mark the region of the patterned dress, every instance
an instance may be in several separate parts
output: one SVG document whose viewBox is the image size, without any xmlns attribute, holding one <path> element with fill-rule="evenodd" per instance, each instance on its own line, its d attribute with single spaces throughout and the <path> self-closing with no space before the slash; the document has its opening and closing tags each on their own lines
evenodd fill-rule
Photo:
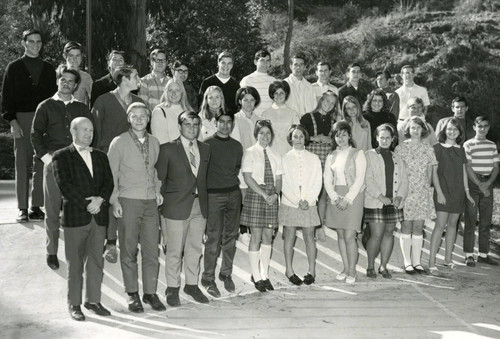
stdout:
<svg viewBox="0 0 500 339">
<path fill-rule="evenodd" d="M 411 141 L 407 140 L 396 147 L 395 151 L 403 160 L 406 164 L 409 182 L 409 191 L 403 208 L 405 221 L 432 219 L 436 217 L 435 209 L 433 201 L 433 189 L 429 186 L 428 167 L 437 164 L 437 161 L 433 149 L 429 144 L 421 142 L 417 144 L 411 143 Z"/>
</svg>

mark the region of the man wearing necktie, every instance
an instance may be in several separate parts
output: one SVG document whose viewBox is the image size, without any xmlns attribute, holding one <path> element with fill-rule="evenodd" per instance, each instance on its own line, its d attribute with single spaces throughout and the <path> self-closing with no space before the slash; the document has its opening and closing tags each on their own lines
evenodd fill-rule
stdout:
<svg viewBox="0 0 500 339">
<path fill-rule="evenodd" d="M 210 156 L 210 146 L 197 140 L 200 127 L 200 118 L 195 112 L 182 112 L 178 118 L 178 124 L 181 136 L 175 140 L 161 145 L 159 156 L 156 166 L 158 177 L 162 183 L 162 193 L 164 197 L 164 201 L 161 212 L 162 216 L 166 218 L 166 279 L 167 283 L 166 296 L 168 305 L 175 307 L 180 305 L 179 292 L 181 281 L 180 275 L 182 261 L 184 257 L 185 286 L 183 291 L 199 303 L 207 303 L 208 299 L 201 291 L 198 286 L 199 264 L 202 251 L 202 240 L 206 225 L 208 200 L 206 179 L 208 164 Z"/>
<path fill-rule="evenodd" d="M 101 151 L 89 147 L 93 138 L 93 124 L 88 118 L 78 117 L 72 121 L 70 128 L 73 140 L 72 144 L 55 152 L 52 159 L 52 163 L 55 179 L 63 198 L 63 213 L 61 223 L 64 229 L 65 251 L 68 268 L 68 303 L 70 315 L 74 320 L 83 321 L 85 317 L 81 310 L 84 265 L 85 265 L 86 299 L 84 306 L 98 315 L 109 316 L 110 312 L 101 305 L 101 285 L 103 277 L 103 248 L 108 220 L 109 199 L 113 190 L 113 178 L 107 156 Z"/>
</svg>

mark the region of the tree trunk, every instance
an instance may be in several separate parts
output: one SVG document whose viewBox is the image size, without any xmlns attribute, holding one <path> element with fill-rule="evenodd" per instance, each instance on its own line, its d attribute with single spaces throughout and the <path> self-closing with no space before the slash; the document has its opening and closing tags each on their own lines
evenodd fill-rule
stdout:
<svg viewBox="0 0 500 339">
<path fill-rule="evenodd" d="M 283 65 L 285 69 L 284 70 L 287 75 L 290 74 L 289 62 L 290 56 L 290 48 L 293 30 L 294 5 L 294 0 L 288 0 L 288 27 L 284 48 L 284 58 Z"/>
<path fill-rule="evenodd" d="M 146 38 L 146 26 L 147 22 L 146 9 L 146 4 L 147 0 L 128 0 L 130 5 L 131 11 L 129 19 L 127 22 L 126 32 L 128 44 L 126 52 L 128 59 L 131 64 L 136 66 L 140 75 L 145 74 L 149 72 L 147 65 Z"/>
</svg>

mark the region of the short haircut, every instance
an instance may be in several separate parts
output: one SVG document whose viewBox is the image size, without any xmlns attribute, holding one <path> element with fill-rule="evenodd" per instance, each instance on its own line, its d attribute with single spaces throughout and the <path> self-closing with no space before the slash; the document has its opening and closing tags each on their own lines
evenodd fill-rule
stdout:
<svg viewBox="0 0 500 339">
<path fill-rule="evenodd" d="M 81 80 L 81 77 L 78 71 L 73 69 L 68 68 L 65 64 L 62 64 L 58 66 L 56 70 L 56 79 L 58 79 L 62 77 L 63 73 L 69 73 L 74 75 L 75 79 L 75 84 L 79 84 Z"/>
<path fill-rule="evenodd" d="M 269 85 L 268 93 L 270 98 L 274 100 L 274 95 L 277 90 L 281 88 L 285 93 L 285 100 L 287 100 L 290 94 L 291 89 L 289 85 L 286 81 L 282 80 L 278 80 L 273 82 Z"/>
<path fill-rule="evenodd" d="M 271 59 L 271 53 L 270 55 L 269 51 L 263 49 L 256 52 L 254 57 L 254 61 L 258 61 L 261 58 L 265 58 L 269 56 Z"/>
<path fill-rule="evenodd" d="M 71 50 L 76 49 L 82 52 L 82 45 L 79 43 L 74 41 L 70 41 L 66 43 L 63 49 L 63 56 L 66 58 L 67 55 Z"/>
<path fill-rule="evenodd" d="M 175 70 L 175 69 L 179 68 L 181 66 L 187 66 L 185 67 L 189 68 L 187 64 L 188 63 L 186 63 L 181 60 L 175 60 L 172 64 L 171 68 L 172 70 L 172 74 Z"/>
<path fill-rule="evenodd" d="M 414 66 L 410 64 L 406 64 L 408 65 L 404 65 L 401 69 L 401 73 L 403 73 L 403 70 L 407 69 L 411 69 L 413 73 L 414 72 L 415 72 Z"/>
<path fill-rule="evenodd" d="M 134 70 L 138 70 L 135 66 L 131 65 L 123 65 L 118 68 L 116 72 L 114 72 L 113 76 L 114 80 L 118 87 L 120 85 L 123 79 L 123 77 L 125 77 L 130 80 L 130 76 Z"/>
<path fill-rule="evenodd" d="M 256 140 L 261 129 L 265 127 L 269 128 L 269 129 L 271 133 L 271 140 L 270 144 L 272 144 L 272 140 L 273 142 L 275 136 L 273 128 L 270 120 L 257 120 L 254 130 L 254 136 Z"/>
<path fill-rule="evenodd" d="M 309 145 L 310 139 L 309 133 L 308 132 L 305 127 L 299 124 L 292 124 L 287 134 L 287 138 L 286 139 L 289 145 L 292 146 L 293 146 L 292 139 L 292 135 L 295 130 L 297 130 L 301 131 L 304 136 L 305 140 L 304 146 L 305 144 L 305 146 Z"/>
<path fill-rule="evenodd" d="M 422 106 L 423 109 L 425 106 L 424 101 L 419 97 L 410 97 L 407 102 L 407 107 L 409 107 L 411 102 L 413 104 L 418 104 Z"/>
<path fill-rule="evenodd" d="M 106 60 L 107 58 L 107 61 L 111 60 L 113 56 L 113 55 L 118 54 L 116 55 L 121 55 L 125 61 L 125 53 L 124 51 L 116 50 L 111 50 L 108 54 Z"/>
<path fill-rule="evenodd" d="M 385 79 L 387 80 L 391 78 L 392 77 L 390 72 L 387 70 L 383 70 L 385 71 L 380 71 L 376 73 L 376 78 L 380 75 L 384 75 Z"/>
<path fill-rule="evenodd" d="M 352 63 L 347 66 L 347 72 L 348 72 L 352 69 L 350 68 L 359 67 L 361 70 L 361 66 L 360 64 L 355 62 L 356 63 Z"/>
<path fill-rule="evenodd" d="M 484 115 L 479 115 L 481 116 L 476 117 L 474 121 L 474 125 L 476 125 L 482 122 L 482 121 L 486 121 L 486 122 L 490 123 L 490 121 L 488 117 Z"/>
<path fill-rule="evenodd" d="M 151 113 L 147 105 L 142 102 L 134 102 L 128 106 L 127 111 L 127 116 L 132 113 L 132 111 L 140 109 L 144 109 L 147 113 L 150 118 L 151 114 Z"/>
<path fill-rule="evenodd" d="M 464 131 L 462 127 L 460 122 L 455 118 L 452 117 L 447 121 L 445 125 L 438 134 L 438 141 L 441 143 L 445 143 L 447 138 L 446 133 L 446 129 L 448 124 L 451 124 L 458 129 L 459 133 L 459 134 L 456 139 L 456 143 L 459 144 L 461 143 L 464 137 Z"/>
<path fill-rule="evenodd" d="M 468 104 L 466 98 L 462 96 L 457 96 L 459 97 L 455 97 L 452 101 L 452 105 L 451 103 L 452 107 L 454 104 L 458 102 L 463 102 L 467 108 L 468 106 Z"/>
<path fill-rule="evenodd" d="M 352 147 L 356 147 L 356 145 L 353 139 L 352 134 L 352 129 L 350 125 L 347 121 L 342 120 L 335 123 L 332 128 L 331 139 L 332 137 L 332 150 L 335 150 L 338 146 L 338 145 L 335 140 L 335 137 L 344 131 L 346 131 L 349 137 L 349 143 Z"/>
<path fill-rule="evenodd" d="M 372 109 L 371 104 L 373 100 L 374 96 L 381 96 L 383 101 L 383 106 L 381 110 L 381 112 L 389 112 L 389 101 L 386 94 L 384 90 L 377 88 L 369 93 L 365 102 L 363 106 L 363 111 L 366 112 L 372 112 Z"/>
<path fill-rule="evenodd" d="M 252 95 L 255 100 L 255 107 L 256 107 L 260 104 L 261 100 L 260 96 L 258 92 L 254 87 L 248 86 L 246 87 L 242 87 L 237 90 L 235 97 L 235 103 L 240 110 L 242 106 L 240 102 L 244 97 L 247 94 Z"/>
<path fill-rule="evenodd" d="M 378 126 L 375 131 L 375 137 L 378 137 L 381 132 L 385 131 L 389 132 L 393 140 L 390 146 L 390 148 L 392 151 L 397 143 L 398 138 L 398 134 L 396 133 L 395 129 L 392 125 L 388 123 L 385 123 Z"/>
<path fill-rule="evenodd" d="M 230 117 L 231 121 L 235 122 L 234 121 L 234 115 L 233 113 L 220 110 L 215 116 L 215 120 L 218 121 L 222 116 L 226 116 Z"/>
<path fill-rule="evenodd" d="M 425 121 L 424 122 L 423 118 L 417 116 L 413 116 L 413 117 L 408 118 L 405 124 L 404 131 L 404 136 L 407 138 L 411 138 L 410 131 L 410 126 L 412 122 L 418 124 L 422 129 L 421 137 L 422 139 L 428 136 L 430 132 Z"/>
<path fill-rule="evenodd" d="M 42 36 L 42 35 L 40 31 L 36 29 L 30 29 L 23 31 L 22 36 L 23 41 L 25 41 L 26 42 L 29 35 L 36 34 L 40 35 L 41 38 Z"/>
<path fill-rule="evenodd" d="M 217 61 L 218 62 L 219 62 L 224 58 L 231 58 L 233 61 L 233 56 L 230 52 L 226 51 L 221 52 L 218 56 Z"/>
<path fill-rule="evenodd" d="M 161 53 L 166 55 L 166 53 L 163 49 L 159 48 L 157 48 L 153 50 L 150 54 L 150 61 L 151 61 L 155 58 L 156 58 L 157 55 Z"/>
<path fill-rule="evenodd" d="M 330 64 L 330 63 L 323 61 L 319 61 L 321 62 L 318 62 L 316 66 L 316 70 L 318 70 L 319 66 L 327 66 L 330 71 L 332 68 Z"/>
<path fill-rule="evenodd" d="M 291 66 L 293 64 L 293 60 L 296 59 L 302 59 L 304 62 L 305 65 L 307 62 L 306 56 L 302 53 L 297 53 L 295 54 L 290 57 L 290 61 L 289 62 Z"/>
<path fill-rule="evenodd" d="M 202 122 L 200 116 L 196 113 L 192 111 L 182 111 L 178 116 L 178 125 L 182 125 L 182 123 L 188 119 L 198 120 L 198 123 Z"/>
</svg>

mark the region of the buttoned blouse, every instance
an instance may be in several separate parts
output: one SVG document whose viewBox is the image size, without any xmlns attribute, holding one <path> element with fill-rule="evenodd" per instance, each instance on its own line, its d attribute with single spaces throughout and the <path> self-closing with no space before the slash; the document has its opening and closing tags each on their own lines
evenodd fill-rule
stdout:
<svg viewBox="0 0 500 339">
<path fill-rule="evenodd" d="M 258 185 L 264 185 L 264 170 L 265 166 L 264 149 L 259 143 L 257 143 L 250 147 L 245 151 L 242 162 L 242 173 L 251 173 L 251 177 L 255 180 Z M 273 175 L 274 184 L 276 184 L 276 177 L 283 174 L 282 164 L 281 157 L 274 152 L 270 147 L 266 147 L 266 152 L 270 162 Z"/>
<path fill-rule="evenodd" d="M 322 169 L 320 160 L 318 156 L 306 150 L 297 150 L 293 149 L 285 154 L 282 159 L 283 172 L 282 181 L 282 204 L 296 208 L 299 208 L 299 200 L 306 200 L 310 206 L 315 206 L 322 186 Z"/>
</svg>

